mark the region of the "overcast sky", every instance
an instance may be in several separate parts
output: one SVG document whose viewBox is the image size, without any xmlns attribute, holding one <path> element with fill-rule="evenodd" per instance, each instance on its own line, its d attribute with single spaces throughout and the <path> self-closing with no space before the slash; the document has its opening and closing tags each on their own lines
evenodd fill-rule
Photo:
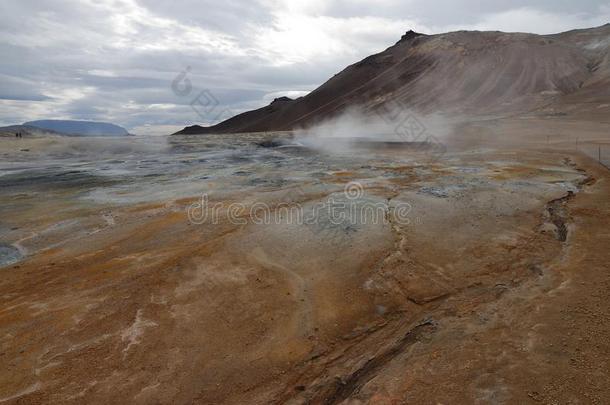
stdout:
<svg viewBox="0 0 610 405">
<path fill-rule="evenodd" d="M 187 125 L 209 123 L 249 109 L 259 107 L 282 95 L 296 97 L 314 89 L 346 66 L 393 44 L 409 29 L 430 34 L 462 29 L 493 30 L 551 33 L 602 25 L 610 21 L 610 1 L 574 0 L 525 1 L 521 0 L 303 0 L 174 0 L 1 0 L 0 5 L 0 124 L 13 124 L 35 119 L 75 119 L 113 122 L 139 134 L 169 132 Z M 193 101 L 199 114 L 190 106 Z"/>
</svg>

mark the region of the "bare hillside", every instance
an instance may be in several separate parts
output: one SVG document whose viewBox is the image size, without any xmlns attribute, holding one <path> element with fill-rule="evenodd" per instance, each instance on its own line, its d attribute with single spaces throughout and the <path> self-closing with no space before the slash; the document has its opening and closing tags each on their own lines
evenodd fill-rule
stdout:
<svg viewBox="0 0 610 405">
<path fill-rule="evenodd" d="M 610 103 L 610 24 L 601 27 L 552 35 L 493 32 L 455 32 L 437 35 L 424 35 L 409 31 L 393 46 L 348 67 L 306 96 L 295 100 L 281 98 L 264 108 L 244 113 L 211 127 L 196 126 L 185 128 L 181 134 L 252 132 L 282 130 L 306 127 L 338 114 L 347 108 L 357 106 L 371 112 L 389 102 L 395 102 L 423 113 L 438 113 L 484 117 L 508 116 L 529 113 L 552 114 L 566 114 L 573 113 L 605 116 L 608 112 L 605 103 Z"/>
</svg>

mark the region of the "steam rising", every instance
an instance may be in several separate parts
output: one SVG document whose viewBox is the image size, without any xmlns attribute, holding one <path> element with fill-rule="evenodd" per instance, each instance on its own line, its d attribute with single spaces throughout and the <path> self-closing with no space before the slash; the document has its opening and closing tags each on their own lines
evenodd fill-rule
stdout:
<svg viewBox="0 0 610 405">
<path fill-rule="evenodd" d="M 452 135 L 455 122 L 438 114 L 422 115 L 405 108 L 394 107 L 372 112 L 366 111 L 362 108 L 352 108 L 336 117 L 322 122 L 309 128 L 295 131 L 296 138 L 301 144 L 316 149 L 329 152 L 343 152 L 348 151 L 353 147 L 367 143 L 399 143 L 404 144 L 443 143 Z"/>
<path fill-rule="evenodd" d="M 93 159 L 110 158 L 121 156 L 138 155 L 144 156 L 165 151 L 168 147 L 167 139 L 163 138 L 115 137 L 59 137 L 51 136 L 24 140 L 21 146 L 27 146 L 30 153 L 42 153 L 56 157 L 70 157 L 70 156 Z M 146 138 L 146 143 L 141 140 Z"/>
</svg>

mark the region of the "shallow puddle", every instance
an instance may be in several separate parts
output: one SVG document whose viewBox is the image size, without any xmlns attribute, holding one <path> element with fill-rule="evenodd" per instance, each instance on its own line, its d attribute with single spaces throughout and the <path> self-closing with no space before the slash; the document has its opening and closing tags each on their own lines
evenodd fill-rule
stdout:
<svg viewBox="0 0 610 405">
<path fill-rule="evenodd" d="M 19 250 L 15 247 L 11 245 L 5 244 L 0 244 L 0 267 L 4 267 L 16 263 L 21 260 L 22 256 Z"/>
</svg>

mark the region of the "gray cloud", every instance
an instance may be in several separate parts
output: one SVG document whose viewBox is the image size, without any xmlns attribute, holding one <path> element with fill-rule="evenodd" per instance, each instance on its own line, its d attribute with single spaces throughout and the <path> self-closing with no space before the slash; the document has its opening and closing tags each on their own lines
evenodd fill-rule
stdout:
<svg viewBox="0 0 610 405">
<path fill-rule="evenodd" d="M 209 124 L 214 117 L 200 117 L 189 104 L 202 89 L 209 89 L 220 104 L 217 109 L 234 113 L 261 106 L 283 94 L 299 96 L 313 89 L 349 64 L 391 45 L 409 28 L 431 33 L 455 29 L 495 29 L 546 33 L 602 24 L 610 20 L 610 1 L 524 0 L 440 0 L 424 3 L 408 0 L 313 0 L 300 2 L 288 0 L 226 0 L 222 2 L 207 0 L 184 0 L 174 3 L 158 0 L 101 0 L 94 2 L 82 0 L 4 0 L 0 5 L 0 124 L 10 124 L 45 118 L 65 118 L 110 121 L 138 131 L 158 132 L 196 123 Z M 188 67 L 193 90 L 186 96 L 178 96 L 170 89 L 173 79 Z"/>
<path fill-rule="evenodd" d="M 570 14 L 577 14 L 581 13 L 592 15 L 597 13 L 600 6 L 607 2 L 591 0 L 578 1 L 568 0 L 491 0 L 437 0 L 424 3 L 415 0 L 385 1 L 383 8 L 374 2 L 342 0 L 330 2 L 327 14 L 339 17 L 370 15 L 388 18 L 392 18 L 398 15 L 412 17 L 432 27 L 463 25 L 461 24 L 475 25 L 486 16 L 523 8 L 530 8 L 544 12 Z"/>
</svg>

